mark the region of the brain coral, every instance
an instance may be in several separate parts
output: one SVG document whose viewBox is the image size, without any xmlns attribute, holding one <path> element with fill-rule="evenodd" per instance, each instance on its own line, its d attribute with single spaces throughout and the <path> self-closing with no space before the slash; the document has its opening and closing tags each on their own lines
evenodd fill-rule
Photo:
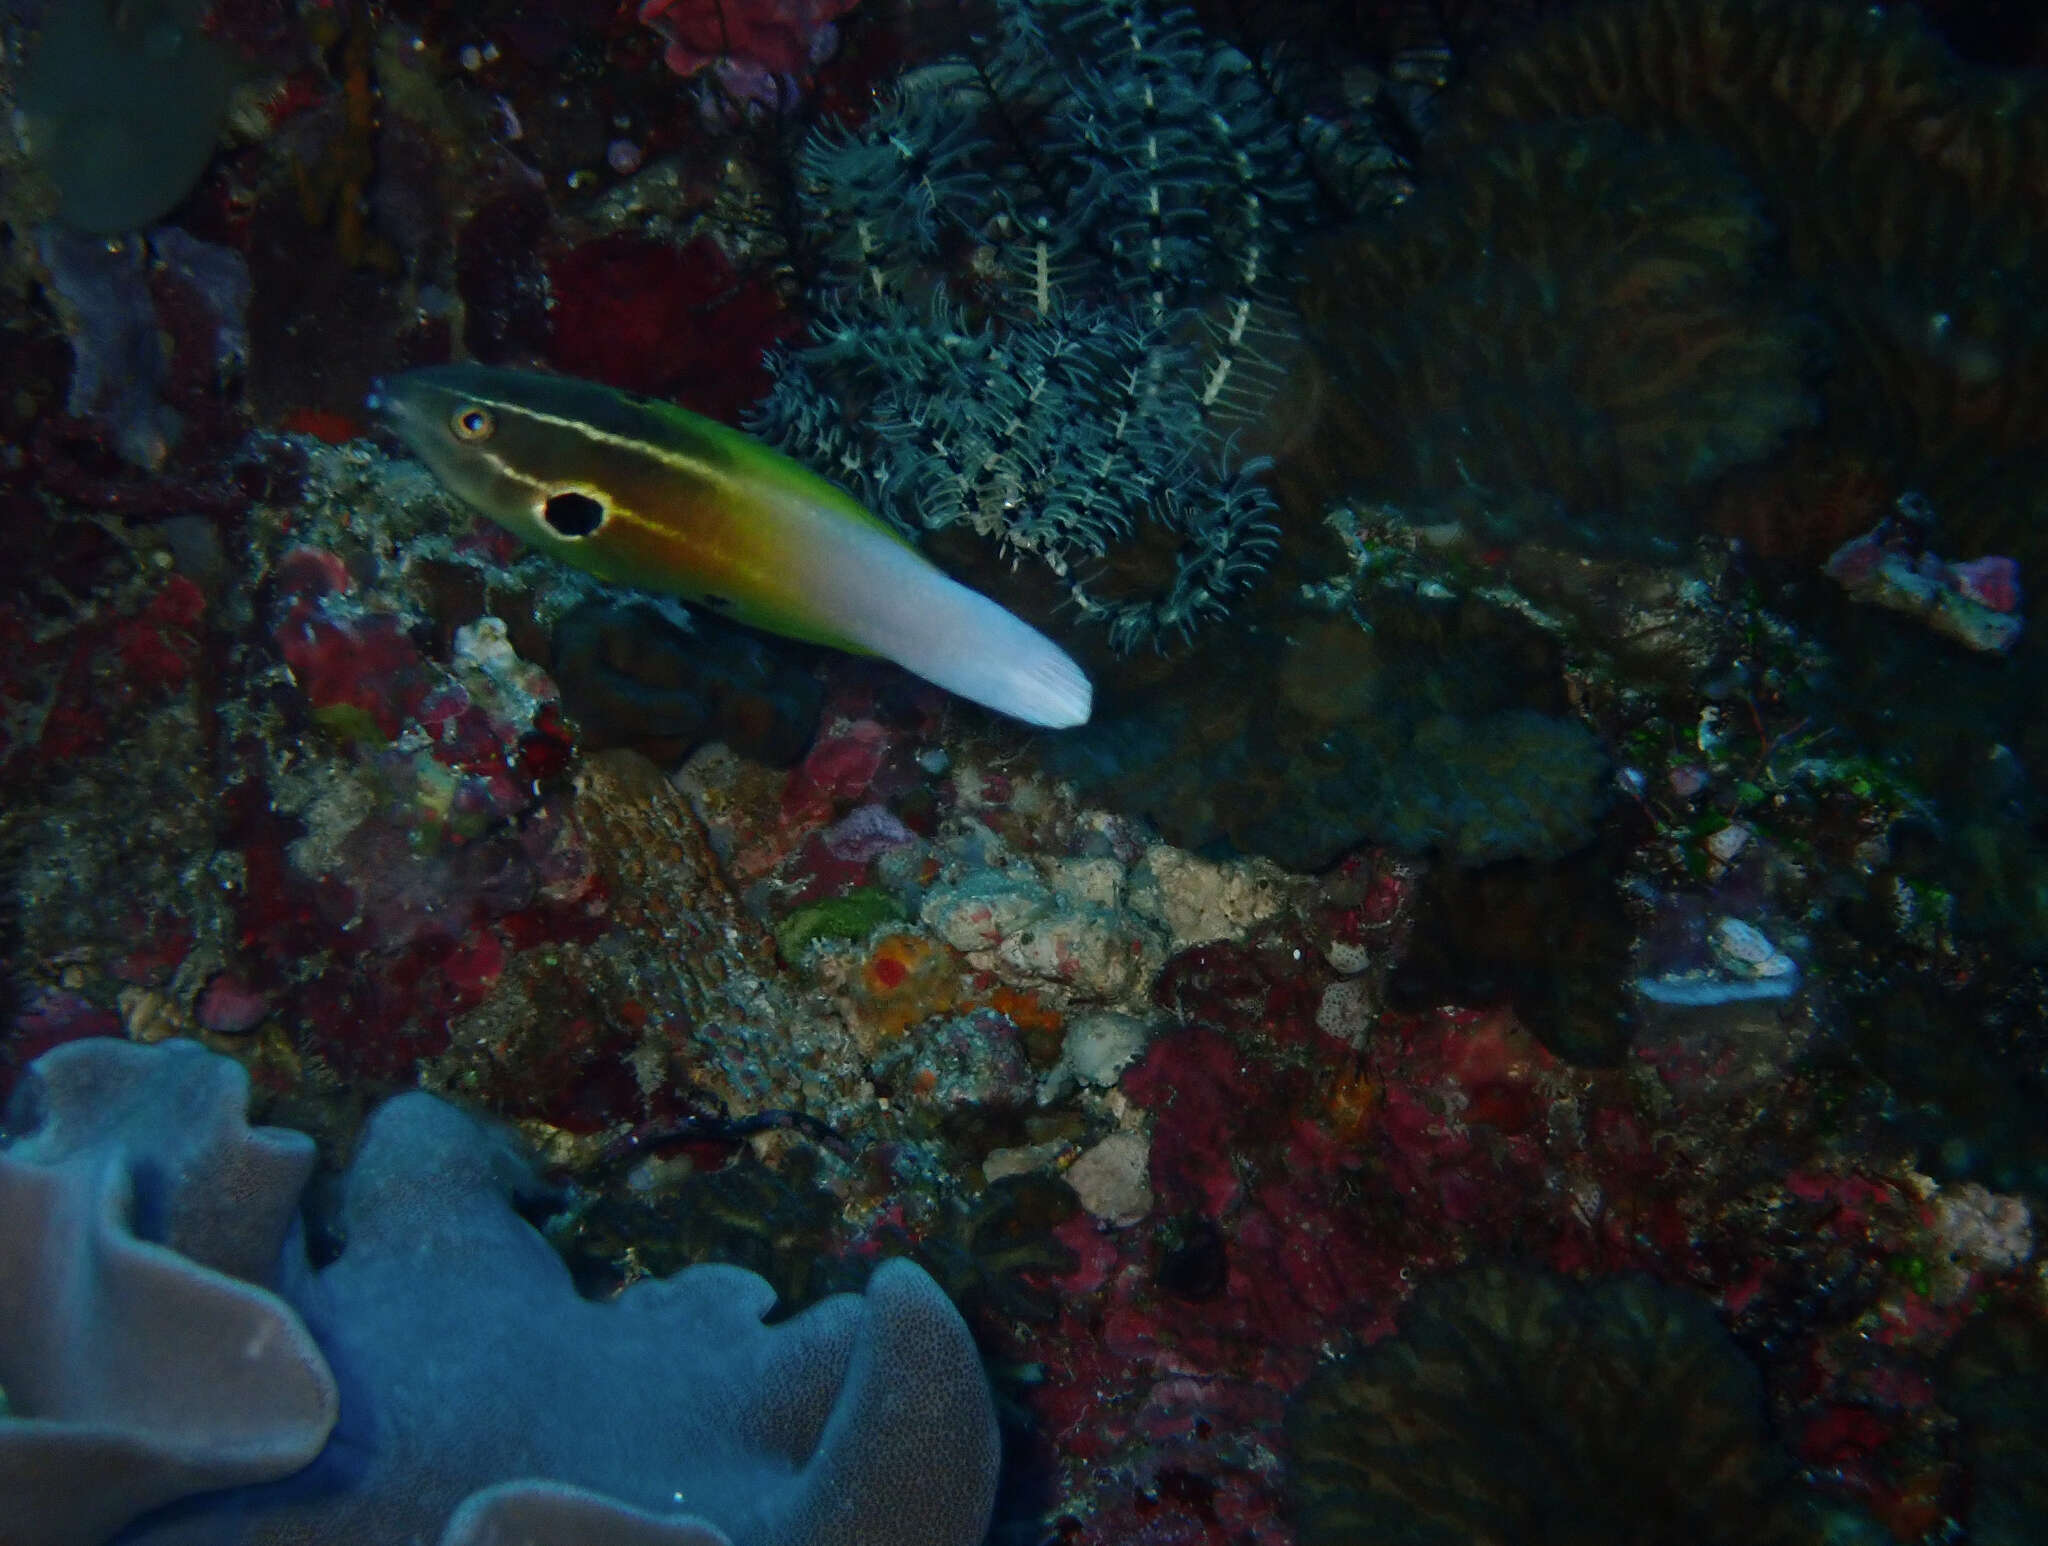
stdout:
<svg viewBox="0 0 2048 1546">
<path fill-rule="evenodd" d="M 67 1044 L 33 1064 L 9 1114 L 19 1138 L 0 1159 L 0 1513 L 3 1546 L 96 1546 L 129 1522 L 124 1546 L 276 1546 L 310 1539 L 345 1546 L 431 1541 L 559 1546 L 595 1539 L 652 1546 L 975 1546 L 990 1518 L 999 1445 L 986 1381 L 965 1324 L 927 1275 L 904 1260 L 879 1267 L 862 1295 L 838 1294 L 770 1327 L 773 1290 L 752 1272 L 714 1265 L 638 1282 L 607 1304 L 580 1299 L 561 1260 L 512 1206 L 535 1179 L 509 1139 L 439 1099 L 417 1092 L 393 1098 L 371 1118 L 343 1187 L 341 1255 L 315 1270 L 292 1222 L 311 1147 L 298 1136 L 244 1125 L 247 1079 L 238 1065 L 187 1042 L 148 1047 L 97 1039 Z"/>
<path fill-rule="evenodd" d="M 1290 1414 L 1291 1478 L 1302 1546 L 1467 1546 L 1474 1541 L 1584 1546 L 1656 1541 L 1753 1546 L 1874 1546 L 1886 1537 L 1857 1515 L 1826 1509 L 1800 1490 L 1766 1420 L 1761 1381 L 1704 1301 L 1639 1277 L 1581 1285 L 1531 1270 L 1484 1266 L 1425 1283 L 1402 1317 L 1402 1333 L 1324 1369 L 1303 1390 Z"/>
<path fill-rule="evenodd" d="M 1489 536 L 1566 535 L 1587 546 L 1650 552 L 1684 535 L 1689 503 L 1718 475 L 1764 456 L 1812 414 L 1804 378 L 1811 341 L 1788 307 L 1764 288 L 1773 232 L 1727 158 L 1704 148 L 1647 144 L 1612 124 L 1594 121 L 1507 128 L 1445 162 L 1411 202 L 1329 244 L 1312 264 L 1300 301 L 1332 381 L 1316 436 L 1316 454 L 1337 488 L 1464 519 Z"/>
<path fill-rule="evenodd" d="M 1636 147 L 1712 147 L 1730 159 L 1777 237 L 1792 294 L 1827 327 L 1822 440 L 1870 459 L 1901 486 L 1926 493 L 1968 550 L 2042 554 L 2038 509 L 2048 487 L 2048 200 L 2048 92 L 2038 74 L 1966 67 L 1911 9 L 1791 0 L 1604 0 L 1566 9 L 1476 67 L 1450 115 L 1445 139 L 1464 148 L 1511 143 L 1532 125 L 1571 135 L 1602 121 Z"/>
</svg>

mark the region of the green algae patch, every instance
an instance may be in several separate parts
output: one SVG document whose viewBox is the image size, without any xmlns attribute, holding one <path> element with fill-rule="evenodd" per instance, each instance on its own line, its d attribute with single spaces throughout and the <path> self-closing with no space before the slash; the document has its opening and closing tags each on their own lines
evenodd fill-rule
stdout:
<svg viewBox="0 0 2048 1546">
<path fill-rule="evenodd" d="M 389 740 L 372 713 L 354 704 L 338 703 L 313 708 L 310 718 L 327 734 L 343 744 L 360 744 L 374 750 L 380 750 L 389 745 Z"/>
<path fill-rule="evenodd" d="M 784 960 L 794 963 L 809 944 L 820 939 L 863 940 L 879 926 L 907 921 L 907 913 L 892 895 L 878 887 L 862 886 L 840 896 L 799 907 L 775 927 L 776 946 Z"/>
</svg>

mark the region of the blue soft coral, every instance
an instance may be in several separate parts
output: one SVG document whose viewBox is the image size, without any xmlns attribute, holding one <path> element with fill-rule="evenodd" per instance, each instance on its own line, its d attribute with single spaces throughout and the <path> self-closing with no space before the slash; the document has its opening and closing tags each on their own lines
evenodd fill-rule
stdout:
<svg viewBox="0 0 2048 1546">
<path fill-rule="evenodd" d="M 283 1224 L 304 1166 L 249 1165 L 247 1155 L 277 1150 L 276 1134 L 240 1125 L 246 1082 L 237 1066 L 187 1043 L 155 1047 L 78 1042 L 40 1059 L 26 1089 L 35 1130 L 0 1159 L 0 1186 L 0 1235 L 31 1243 L 0 1266 L 48 1285 L 37 1310 L 0 1329 L 0 1371 L 21 1369 L 61 1334 L 67 1359 L 111 1370 L 90 1411 L 66 1407 L 80 1393 L 8 1378 L 15 1411 L 0 1419 L 0 1487 L 25 1474 L 23 1459 L 57 1427 L 97 1424 L 116 1433 L 175 1406 L 185 1448 L 218 1459 L 252 1443 L 250 1406 L 228 1387 L 171 1389 L 180 1342 L 205 1332 L 209 1304 L 266 1299 L 282 1336 L 306 1327 L 340 1391 L 339 1421 L 312 1465 L 286 1445 L 271 1457 L 268 1482 L 208 1491 L 247 1477 L 219 1464 L 185 1483 L 154 1472 L 156 1509 L 122 1535 L 123 1546 L 272 1546 L 310 1539 L 350 1546 L 410 1541 L 563 1543 L 590 1538 L 687 1546 L 973 1546 L 987 1527 L 999 1446 L 987 1384 L 965 1325 L 932 1281 L 908 1261 L 884 1264 L 861 1295 L 837 1295 L 774 1327 L 761 1323 L 775 1296 L 758 1276 L 714 1265 L 636 1284 L 610 1304 L 579 1298 L 560 1259 L 511 1206 L 531 1173 L 510 1141 L 449 1104 L 419 1092 L 392 1099 L 372 1119 L 345 1184 L 341 1257 L 316 1272 Z M 57 1224 L 97 1197 L 114 1199 L 102 1242 L 153 1250 L 190 1316 L 107 1299 L 95 1256 Z M 3 1546 L 97 1541 L 120 1519 L 46 1506 L 25 1525 L 20 1493 L 0 1497 Z M 233 1276 L 248 1267 L 250 1213 L 264 1219 L 280 1267 L 271 1291 Z M 318 1380 L 297 1401 L 294 1433 L 333 1418 Z M 209 1241 L 225 1234 L 238 1248 L 220 1270 L 203 1264 Z M 218 1139 L 195 1152 L 178 1131 L 196 1120 Z M 133 1463 L 119 1444 L 106 1447 L 110 1485 Z M 119 1331 L 132 1357 L 109 1364 L 100 1342 Z M 166 1218 L 176 1226 L 164 1246 L 134 1239 Z"/>
</svg>

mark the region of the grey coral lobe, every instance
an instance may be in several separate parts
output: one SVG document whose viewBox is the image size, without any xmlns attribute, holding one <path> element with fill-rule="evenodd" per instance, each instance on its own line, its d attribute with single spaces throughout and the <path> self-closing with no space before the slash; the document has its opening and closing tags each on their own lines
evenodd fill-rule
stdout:
<svg viewBox="0 0 2048 1546">
<path fill-rule="evenodd" d="M 95 1546 L 133 1517 L 193 1493 L 287 1476 L 317 1455 L 336 1419 L 337 1391 L 327 1365 L 297 1315 L 250 1279 L 275 1263 L 314 1155 L 304 1135 L 246 1126 L 247 1079 L 239 1065 L 182 1042 L 151 1050 L 108 1041 L 72 1044 L 42 1057 L 10 1107 L 10 1129 L 23 1135 L 0 1155 L 0 1391 L 0 1546 Z"/>
<path fill-rule="evenodd" d="M 471 1496 L 457 1511 L 442 1539 L 441 1546 L 589 1546 L 600 1541 L 605 1546 L 728 1546 L 725 1535 L 700 1520 L 668 1518 L 580 1489 L 547 1482 L 515 1482 L 494 1486 Z"/>
<path fill-rule="evenodd" d="M 603 1540 L 634 1546 L 973 1546 L 987 1529 L 999 1446 L 986 1380 L 965 1324 L 931 1279 L 909 1261 L 884 1263 L 861 1295 L 836 1295 L 774 1327 L 762 1323 L 775 1298 L 765 1280 L 734 1267 L 706 1266 L 635 1284 L 609 1303 L 580 1298 L 560 1258 L 511 1205 L 535 1177 L 509 1135 L 426 1093 L 399 1095 L 373 1114 L 343 1186 L 344 1250 L 316 1271 L 290 1218 L 311 1152 L 302 1136 L 245 1126 L 246 1079 L 238 1065 L 186 1043 L 147 1048 L 96 1040 L 58 1049 L 35 1064 L 26 1099 L 45 1119 L 0 1156 L 0 1311 L 0 1379 L 18 1407 L 0 1426 L 0 1546 L 98 1546 L 132 1518 L 122 1546 L 279 1546 L 312 1538 L 347 1546 L 441 1539 L 446 1546 Z M 49 1433 L 67 1414 L 52 1407 L 37 1361 L 92 1370 L 104 1486 L 48 1485 Z M 106 1177 L 158 1176 L 163 1243 L 137 1238 L 127 1191 Z M 189 1365 L 189 1349 L 228 1361 L 236 1337 L 264 1352 L 226 1382 Z M 269 1232 L 267 1262 L 246 1282 L 201 1264 L 262 1255 L 251 1215 Z M 173 1423 L 184 1450 L 154 1454 L 125 1439 Z M 147 1261 L 110 1296 L 105 1274 L 128 1258 Z M 98 1205 L 99 1227 L 81 1229 L 76 1216 Z"/>
</svg>

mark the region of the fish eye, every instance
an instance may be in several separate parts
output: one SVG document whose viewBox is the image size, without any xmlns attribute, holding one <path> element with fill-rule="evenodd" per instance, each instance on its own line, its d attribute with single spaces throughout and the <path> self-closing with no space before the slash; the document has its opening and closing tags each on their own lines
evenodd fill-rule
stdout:
<svg viewBox="0 0 2048 1546">
<path fill-rule="evenodd" d="M 572 490 L 555 493 L 546 500 L 541 509 L 542 520 L 556 535 L 568 538 L 587 537 L 598 530 L 606 518 L 606 508 L 600 501 L 584 493 Z"/>
<path fill-rule="evenodd" d="M 490 410 L 479 405 L 470 404 L 457 408 L 450 418 L 450 428 L 456 439 L 467 442 L 478 442 L 489 438 L 495 430 L 495 419 Z"/>
</svg>

